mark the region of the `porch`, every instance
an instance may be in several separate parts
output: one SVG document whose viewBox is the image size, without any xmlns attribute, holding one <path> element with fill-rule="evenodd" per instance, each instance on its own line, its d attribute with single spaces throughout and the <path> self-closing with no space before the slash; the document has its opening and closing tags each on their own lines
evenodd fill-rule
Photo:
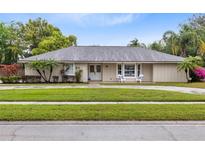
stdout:
<svg viewBox="0 0 205 154">
<path fill-rule="evenodd" d="M 93 82 L 115 82 L 119 81 L 119 76 L 121 76 L 128 82 L 136 82 L 137 77 L 139 77 L 141 73 L 142 75 L 143 73 L 143 81 L 146 82 L 152 82 L 153 66 L 152 64 L 131 63 L 105 63 L 101 64 L 100 63 L 96 64 L 88 64 L 88 81 L 92 83 Z"/>
</svg>

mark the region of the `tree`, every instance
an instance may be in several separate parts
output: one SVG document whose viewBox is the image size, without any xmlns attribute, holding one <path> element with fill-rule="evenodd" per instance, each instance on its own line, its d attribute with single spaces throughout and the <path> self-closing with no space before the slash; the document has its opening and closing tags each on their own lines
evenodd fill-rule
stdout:
<svg viewBox="0 0 205 154">
<path fill-rule="evenodd" d="M 197 56 L 199 55 L 204 56 L 205 50 L 205 15 L 194 15 L 192 18 L 188 19 L 188 22 L 179 25 L 180 28 L 178 33 L 174 32 L 169 30 L 164 33 L 163 36 L 164 45 L 164 49 L 160 51 L 164 52 L 180 56 L 186 57 L 190 55 L 193 56 Z M 155 44 L 154 44 L 155 46 L 157 45 Z"/>
<path fill-rule="evenodd" d="M 198 47 L 199 43 L 199 39 L 197 34 L 196 31 L 191 28 L 190 27 L 189 25 L 185 24 L 181 26 L 181 29 L 179 33 L 179 40 L 181 52 L 181 56 L 186 57 L 188 55 L 196 56 L 197 54 Z"/>
<path fill-rule="evenodd" d="M 138 39 L 136 37 L 134 40 L 130 41 L 131 42 L 127 45 L 133 47 L 137 47 L 146 48 L 146 45 L 144 43 L 140 43 Z"/>
<path fill-rule="evenodd" d="M 63 36 L 61 33 L 57 32 L 53 32 L 53 35 L 49 37 L 44 38 L 40 43 L 39 42 L 38 48 L 34 48 L 32 51 L 32 54 L 35 55 L 41 54 L 47 52 L 59 49 L 69 47 L 67 46 L 71 46 L 71 44 L 67 37 Z"/>
<path fill-rule="evenodd" d="M 73 35 L 68 36 L 68 37 L 63 35 L 61 31 L 56 27 L 51 24 L 50 24 L 45 20 L 40 18 L 36 18 L 38 19 L 32 20 L 31 19 L 25 24 L 24 24 L 17 22 L 12 22 L 8 24 L 2 23 L 0 23 L 0 63 L 3 64 L 11 64 L 16 63 L 19 58 L 30 57 L 28 56 L 36 55 L 55 50 L 68 47 L 73 45 L 74 46 L 78 45 L 77 44 L 77 37 Z"/>
<path fill-rule="evenodd" d="M 58 49 L 65 48 L 73 45 L 77 45 L 77 37 L 73 35 L 67 36 L 69 37 L 64 36 L 60 30 L 61 29 L 59 29 L 51 24 L 50 24 L 45 20 L 40 18 L 36 18 L 38 19 L 32 20 L 30 19 L 26 24 L 22 26 L 22 30 L 24 35 L 24 39 L 26 42 L 28 47 L 28 51 L 30 51 L 25 54 L 28 55 L 30 54 L 28 53 L 32 53 L 32 55 L 36 55 L 51 51 Z"/>
<path fill-rule="evenodd" d="M 68 39 L 72 46 L 77 46 L 77 37 L 74 35 L 70 35 L 69 34 Z"/>
<path fill-rule="evenodd" d="M 160 41 L 156 42 L 158 41 L 155 41 L 151 44 L 150 44 L 148 48 L 153 49 L 151 50 L 161 51 L 161 53 L 164 49 L 164 47 Z"/>
<path fill-rule="evenodd" d="M 194 15 L 190 18 L 189 19 L 189 25 L 194 29 L 200 29 L 204 27 L 205 27 L 205 15 L 201 14 L 199 15 Z"/>
<path fill-rule="evenodd" d="M 169 53 L 171 51 L 172 54 L 177 55 L 179 54 L 180 50 L 180 45 L 179 41 L 180 43 L 179 39 L 180 41 L 179 37 L 175 32 L 171 31 L 166 31 L 163 35 L 163 41 L 164 41 L 166 45 L 165 48 L 165 52 Z"/>
<path fill-rule="evenodd" d="M 29 20 L 25 25 L 22 25 L 22 29 L 24 36 L 25 41 L 26 41 L 29 48 L 29 51 L 32 51 L 32 49 L 37 48 L 39 43 L 46 37 L 47 37 L 51 36 L 53 31 L 60 31 L 59 29 L 50 24 L 45 20 L 40 18 L 38 18 L 34 20 L 30 19 Z"/>
<path fill-rule="evenodd" d="M 30 63 L 30 67 L 38 72 L 38 73 L 42 78 L 44 81 L 49 83 L 50 81 L 51 83 L 51 78 L 53 70 L 54 67 L 57 66 L 57 62 L 53 60 L 49 59 L 51 60 L 37 60 Z"/>
<path fill-rule="evenodd" d="M 200 40 L 199 51 L 202 56 L 205 54 L 205 42 L 202 40 Z"/>
<path fill-rule="evenodd" d="M 0 23 L 0 41 L 1 39 L 0 44 L 0 63 L 4 63 L 5 55 L 5 53 L 8 47 L 8 42 L 7 44 L 9 37 L 9 31 L 5 24 L 4 23 Z"/>
<path fill-rule="evenodd" d="M 172 54 L 177 55 L 179 55 L 183 57 L 187 57 L 189 55 L 196 56 L 197 54 L 196 55 L 199 46 L 200 40 L 200 39 L 197 34 L 195 30 L 191 29 L 190 27 L 185 24 L 183 25 L 182 25 L 179 33 L 178 34 L 172 31 L 168 31 L 164 33 L 163 38 L 166 44 L 166 50 L 168 50 L 172 51 Z"/>
<path fill-rule="evenodd" d="M 5 64 L 9 64 L 16 63 L 19 57 L 22 57 L 24 48 L 24 42 L 22 39 L 22 35 L 21 28 L 20 28 L 22 24 L 20 23 L 13 22 L 9 24 L 0 23 L 0 41 L 0 63 Z"/>
<path fill-rule="evenodd" d="M 186 74 L 187 81 L 190 82 L 191 79 L 189 77 L 189 71 L 193 71 L 196 67 L 203 65 L 203 61 L 201 57 L 198 56 L 194 57 L 190 56 L 186 58 L 178 65 L 178 69 L 179 71 L 184 70 Z"/>
</svg>

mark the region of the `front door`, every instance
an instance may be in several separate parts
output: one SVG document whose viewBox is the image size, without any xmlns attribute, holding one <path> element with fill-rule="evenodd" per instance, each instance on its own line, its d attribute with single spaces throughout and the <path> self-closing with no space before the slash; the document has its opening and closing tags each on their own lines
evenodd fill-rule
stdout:
<svg viewBox="0 0 205 154">
<path fill-rule="evenodd" d="M 99 64 L 90 64 L 89 67 L 89 79 L 92 80 L 101 80 L 101 65 Z"/>
</svg>

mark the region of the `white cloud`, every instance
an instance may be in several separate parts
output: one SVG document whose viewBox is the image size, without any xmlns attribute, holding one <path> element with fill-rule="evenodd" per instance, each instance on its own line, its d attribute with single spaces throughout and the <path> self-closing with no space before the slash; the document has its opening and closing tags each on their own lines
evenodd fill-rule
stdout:
<svg viewBox="0 0 205 154">
<path fill-rule="evenodd" d="M 103 27 L 107 26 L 111 26 L 123 24 L 130 23 L 135 20 L 141 15 L 139 14 L 61 14 L 61 18 L 63 18 L 67 20 L 70 20 L 70 22 L 74 22 L 76 24 L 80 26 L 99 26 Z"/>
</svg>

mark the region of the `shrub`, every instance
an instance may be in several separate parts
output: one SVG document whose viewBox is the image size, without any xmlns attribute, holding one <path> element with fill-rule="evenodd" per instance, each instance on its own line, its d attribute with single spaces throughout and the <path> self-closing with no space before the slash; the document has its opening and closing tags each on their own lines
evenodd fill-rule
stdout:
<svg viewBox="0 0 205 154">
<path fill-rule="evenodd" d="M 82 71 L 83 70 L 79 70 L 75 72 L 76 82 L 79 83 L 81 81 Z"/>
<path fill-rule="evenodd" d="M 16 76 L 9 76 L 5 77 L 0 77 L 0 80 L 4 83 L 18 83 L 21 78 L 22 77 Z"/>
<path fill-rule="evenodd" d="M 202 79 L 197 76 L 196 75 L 193 71 L 190 71 L 189 74 L 190 74 L 191 82 L 197 82 L 202 81 L 200 80 Z"/>
<path fill-rule="evenodd" d="M 201 67 L 198 67 L 196 68 L 192 71 L 196 74 L 195 75 L 201 79 L 205 79 L 205 68 Z"/>
<path fill-rule="evenodd" d="M 11 76 L 16 76 L 17 75 L 19 70 L 20 70 L 21 66 L 18 64 L 12 64 L 10 65 L 0 65 L 0 73 L 4 76 L 8 76 L 6 77 Z"/>
</svg>

